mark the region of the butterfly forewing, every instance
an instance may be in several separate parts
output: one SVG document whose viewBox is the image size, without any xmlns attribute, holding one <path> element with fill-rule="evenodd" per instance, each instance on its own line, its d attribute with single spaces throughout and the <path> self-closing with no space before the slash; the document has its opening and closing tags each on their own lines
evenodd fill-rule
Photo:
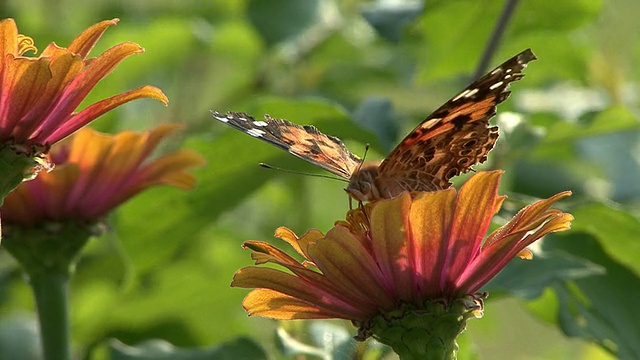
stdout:
<svg viewBox="0 0 640 360">
<path fill-rule="evenodd" d="M 489 119 L 495 115 L 497 105 L 505 100 L 510 93 L 507 89 L 509 84 L 522 78 L 522 72 L 527 63 L 535 59 L 535 55 L 528 48 L 474 82 L 435 111 L 411 132 L 381 163 L 378 170 L 376 184 L 382 187 L 398 187 L 413 191 L 429 191 L 446 188 L 452 185 L 449 181 L 452 177 L 470 171 L 473 165 L 484 162 L 487 158 L 487 153 L 493 148 L 498 136 L 497 127 L 489 126 Z M 390 193 L 381 188 L 381 193 Z"/>
<path fill-rule="evenodd" d="M 353 173 L 360 165 L 361 161 L 356 155 L 352 154 L 338 138 L 324 134 L 311 125 L 301 126 L 282 119 L 278 119 L 265 115 L 263 120 L 257 120 L 248 114 L 236 112 L 229 112 L 223 115 L 217 112 L 211 112 L 214 118 L 250 135 L 283 149 L 298 157 L 345 179 L 349 179 Z"/>
<path fill-rule="evenodd" d="M 231 112 L 224 114 L 212 112 L 214 118 L 246 133 L 283 149 L 296 156 L 350 181 L 346 191 L 359 202 L 394 197 L 405 191 L 430 191 L 447 188 L 451 185 L 450 180 L 453 176 L 470 171 L 473 165 L 484 162 L 498 137 L 497 127 L 489 126 L 489 119 L 495 115 L 497 105 L 505 100 L 510 93 L 507 89 L 509 84 L 523 77 L 522 71 L 527 63 L 535 59 L 535 55 L 528 49 L 505 62 L 489 73 L 474 82 L 435 111 L 420 124 L 380 163 L 374 162 L 362 164 L 362 160 L 350 152 L 338 138 L 323 134 L 312 126 L 300 126 L 285 120 L 272 118 L 266 114 L 263 120 L 256 120 L 247 114 Z"/>
</svg>

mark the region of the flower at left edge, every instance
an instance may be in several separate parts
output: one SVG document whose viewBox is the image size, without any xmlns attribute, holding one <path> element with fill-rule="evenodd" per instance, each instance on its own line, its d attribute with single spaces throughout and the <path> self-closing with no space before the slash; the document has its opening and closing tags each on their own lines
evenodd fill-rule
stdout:
<svg viewBox="0 0 640 360">
<path fill-rule="evenodd" d="M 191 189 L 195 184 L 195 177 L 187 170 L 205 165 L 205 159 L 196 152 L 185 149 L 150 159 L 159 142 L 182 125 L 166 124 L 144 132 L 123 131 L 115 135 L 102 134 L 89 128 L 82 129 L 70 137 L 52 146 L 51 151 L 47 154 L 48 160 L 56 164 L 55 168 L 48 172 L 42 172 L 34 179 L 23 182 L 7 196 L 0 210 L 2 217 L 2 245 L 21 265 L 29 275 L 41 273 L 68 273 L 80 251 L 91 237 L 100 234 L 105 228 L 104 223 L 109 212 L 132 197 L 144 190 L 157 185 L 168 185 L 183 189 Z"/>
<path fill-rule="evenodd" d="M 127 42 L 117 44 L 96 57 L 88 58 L 89 53 L 106 30 L 118 23 L 118 19 L 103 21 L 91 26 L 79 35 L 65 48 L 51 42 L 38 57 L 24 55 L 30 51 L 37 52 L 33 39 L 19 33 L 16 23 L 13 19 L 0 20 L 0 169 L 5 177 L 9 176 L 11 166 L 15 163 L 14 154 L 39 161 L 17 164 L 23 167 L 33 165 L 33 169 L 22 169 L 26 178 L 33 172 L 37 172 L 38 164 L 51 145 L 70 135 L 103 114 L 120 105 L 139 98 L 152 98 L 167 104 L 168 100 L 161 90 L 152 86 L 143 86 L 107 98 L 90 105 L 78 112 L 74 112 L 96 84 L 126 58 L 144 51 L 138 44 Z M 21 181 L 19 174 L 9 185 L 4 178 L 1 184 L 5 194 Z"/>
<path fill-rule="evenodd" d="M 46 222 L 67 222 L 71 221 L 93 223 L 101 220 L 113 209 L 138 193 L 152 186 L 165 184 L 184 189 L 191 189 L 195 184 L 195 177 L 186 170 L 191 168 L 203 166 L 206 160 L 198 153 L 185 149 L 170 153 L 151 160 L 147 159 L 162 140 L 182 125 L 176 124 L 165 124 L 144 132 L 123 131 L 115 135 L 103 134 L 89 128 L 82 129 L 72 136 L 53 146 L 48 156 L 48 160 L 56 164 L 53 170 L 39 174 L 35 179 L 21 183 L 17 188 L 8 195 L 0 209 L 4 226 L 18 225 L 23 227 L 34 226 Z"/>
</svg>

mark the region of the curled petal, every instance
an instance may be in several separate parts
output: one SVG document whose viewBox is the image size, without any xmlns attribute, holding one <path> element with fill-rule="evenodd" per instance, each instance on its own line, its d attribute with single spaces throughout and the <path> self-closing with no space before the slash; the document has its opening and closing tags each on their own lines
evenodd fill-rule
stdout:
<svg viewBox="0 0 640 360">
<path fill-rule="evenodd" d="M 90 121 L 115 108 L 130 101 L 142 98 L 150 98 L 158 100 L 164 104 L 168 104 L 168 99 L 160 89 L 152 86 L 142 86 L 142 87 L 125 92 L 100 101 L 89 106 L 80 112 L 71 116 L 65 123 L 65 125 L 57 128 L 50 135 L 44 139 L 38 141 L 42 143 L 54 143 L 62 139 L 84 126 Z M 43 128 L 43 133 L 47 132 Z"/>
<path fill-rule="evenodd" d="M 84 58 L 86 58 L 97 42 L 108 28 L 108 27 L 117 25 L 119 19 L 116 18 L 100 22 L 90 27 L 77 36 L 68 47 L 69 51 L 78 54 Z"/>
<path fill-rule="evenodd" d="M 460 277 L 457 284 L 462 288 L 467 288 L 471 291 L 476 291 L 503 269 L 512 258 L 517 255 L 528 246 L 543 236 L 552 232 L 569 230 L 573 216 L 557 210 L 548 210 L 551 205 L 563 197 L 570 196 L 572 192 L 566 191 L 535 203 L 522 209 L 511 221 L 495 231 L 488 238 L 485 245 L 480 253 Z"/>
</svg>

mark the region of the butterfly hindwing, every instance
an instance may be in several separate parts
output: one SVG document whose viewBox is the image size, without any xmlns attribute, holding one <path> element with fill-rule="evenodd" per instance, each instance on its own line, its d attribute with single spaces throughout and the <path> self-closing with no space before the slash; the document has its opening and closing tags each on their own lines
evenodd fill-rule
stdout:
<svg viewBox="0 0 640 360">
<path fill-rule="evenodd" d="M 452 185 L 449 181 L 452 177 L 470 171 L 472 166 L 485 161 L 488 153 L 493 147 L 498 137 L 497 127 L 491 127 L 488 120 L 496 114 L 496 106 L 507 98 L 510 93 L 507 89 L 510 83 L 519 80 L 525 75 L 521 74 L 527 63 L 535 59 L 535 55 L 528 48 L 474 82 L 435 111 L 411 132 L 380 164 L 378 176 L 388 182 L 398 184 L 406 190 L 417 191 L 429 191 L 446 188 Z"/>
<path fill-rule="evenodd" d="M 257 120 L 248 114 L 236 112 L 230 112 L 223 114 L 212 112 L 214 118 L 250 135 L 283 149 L 298 157 L 345 179 L 349 179 L 351 175 L 360 165 L 361 161 L 356 155 L 352 154 L 338 138 L 324 134 L 311 125 L 301 126 L 282 119 L 278 119 L 265 115 L 263 120 Z"/>
</svg>

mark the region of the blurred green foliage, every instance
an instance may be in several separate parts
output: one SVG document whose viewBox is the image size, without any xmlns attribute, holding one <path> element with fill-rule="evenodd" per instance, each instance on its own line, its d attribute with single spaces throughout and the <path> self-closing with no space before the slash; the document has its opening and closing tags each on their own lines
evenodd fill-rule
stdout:
<svg viewBox="0 0 640 360">
<path fill-rule="evenodd" d="M 273 231 L 282 224 L 301 234 L 310 226 L 326 231 L 349 207 L 340 182 L 260 169 L 256 164 L 264 162 L 288 169 L 317 172 L 312 166 L 212 120 L 208 110 L 247 112 L 259 117 L 264 113 L 315 126 L 344 140 L 354 153 L 362 154 L 367 143 L 372 145 L 368 158 L 379 158 L 423 118 L 466 85 L 490 37 L 505 1 L 438 0 L 422 2 L 337 0 L 151 1 L 6 0 L 0 3 L 0 18 L 15 17 L 21 33 L 32 36 L 41 50 L 52 40 L 64 47 L 83 29 L 101 20 L 118 17 L 121 23 L 108 31 L 94 50 L 96 54 L 122 41 L 136 41 L 147 53 L 128 59 L 91 92 L 86 104 L 146 83 L 161 87 L 171 100 L 167 109 L 152 101 L 136 101 L 104 116 L 92 125 L 102 131 L 141 130 L 163 122 L 185 123 L 188 128 L 165 149 L 181 146 L 196 149 L 208 159 L 208 167 L 196 171 L 200 183 L 191 193 L 167 188 L 151 189 L 124 205 L 110 217 L 112 232 L 91 242 L 80 258 L 72 284 L 72 331 L 78 358 L 105 359 L 169 358 L 220 359 L 242 347 L 236 358 L 292 358 L 294 346 L 281 335 L 277 342 L 275 321 L 247 317 L 240 304 L 247 291 L 228 288 L 234 271 L 252 262 L 240 245 L 246 239 L 272 240 Z M 640 2 L 633 0 L 606 2 L 586 0 L 521 1 L 491 62 L 495 65 L 529 46 L 540 58 L 526 69 L 526 78 L 512 86 L 513 97 L 500 106 L 497 121 L 502 135 L 488 162 L 477 169 L 505 168 L 502 191 L 510 196 L 500 216 L 507 218 L 526 203 L 565 189 L 574 190 L 574 196 L 560 205 L 576 216 L 572 232 L 545 238 L 532 262 L 515 261 L 486 288 L 491 292 L 482 321 L 472 321 L 461 342 L 461 359 L 635 359 L 640 358 L 635 302 L 640 286 L 640 130 L 638 94 L 640 75 Z M 0 359 L 37 359 L 32 297 L 13 260 L 0 248 Z M 368 353 L 350 340 L 334 346 L 335 358 L 394 358 L 370 342 Z M 288 333 L 306 336 L 308 343 L 321 348 L 311 324 L 286 323 Z M 180 347 L 203 349 L 195 353 L 146 342 L 158 338 Z M 312 359 L 319 353 L 297 351 Z"/>
</svg>

